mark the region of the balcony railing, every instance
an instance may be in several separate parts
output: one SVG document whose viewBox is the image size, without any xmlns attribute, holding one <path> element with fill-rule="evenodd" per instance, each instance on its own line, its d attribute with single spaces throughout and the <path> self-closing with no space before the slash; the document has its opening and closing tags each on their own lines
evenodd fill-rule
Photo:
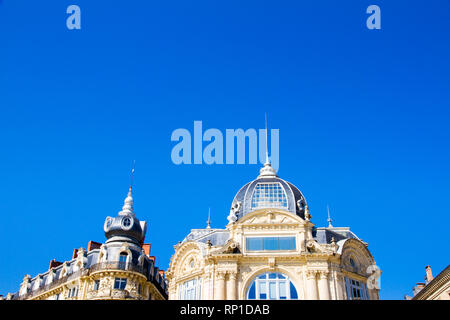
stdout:
<svg viewBox="0 0 450 320">
<path fill-rule="evenodd" d="M 63 284 L 79 277 L 84 274 L 87 274 L 89 271 L 86 269 L 80 269 L 80 270 L 64 276 L 58 279 L 54 280 L 49 284 L 48 284 L 41 286 L 37 289 L 32 290 L 23 295 L 19 296 L 20 295 L 15 295 L 12 300 L 25 300 L 32 297 L 37 296 L 43 293 L 53 289 Z"/>
<path fill-rule="evenodd" d="M 148 272 L 142 266 L 129 263 L 121 262 L 115 261 L 117 262 L 103 262 L 92 265 L 89 269 L 81 269 L 68 275 L 66 275 L 58 279 L 54 280 L 49 284 L 44 285 L 36 289 L 30 291 L 23 295 L 16 294 L 12 299 L 15 300 L 25 300 L 34 297 L 51 290 L 63 284 L 79 277 L 83 275 L 87 275 L 98 271 L 107 270 L 119 270 L 130 271 L 140 273 L 144 275 L 148 280 L 149 278 Z"/>
<path fill-rule="evenodd" d="M 145 271 L 143 267 L 143 266 L 133 264 L 124 262 L 119 262 L 115 261 L 117 262 L 103 262 L 92 265 L 89 270 L 89 274 L 97 271 L 106 270 L 119 270 L 130 271 L 140 273 L 146 275 Z"/>
</svg>

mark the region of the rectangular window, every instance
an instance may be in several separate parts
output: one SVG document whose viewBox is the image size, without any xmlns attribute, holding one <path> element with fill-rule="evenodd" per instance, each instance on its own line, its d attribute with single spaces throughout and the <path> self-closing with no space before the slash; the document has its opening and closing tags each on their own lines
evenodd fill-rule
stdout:
<svg viewBox="0 0 450 320">
<path fill-rule="evenodd" d="M 280 237 L 279 240 L 279 244 L 280 250 L 295 250 L 295 237 Z"/>
<path fill-rule="evenodd" d="M 263 239 L 261 238 L 247 238 L 247 250 L 254 251 L 264 250 L 263 249 Z"/>
<path fill-rule="evenodd" d="M 248 251 L 264 251 L 264 250 L 268 251 L 289 250 L 295 250 L 296 248 L 295 241 L 295 237 L 247 237 L 246 240 L 246 247 Z"/>
<path fill-rule="evenodd" d="M 115 278 L 114 289 L 124 290 L 125 288 L 127 283 L 127 279 L 125 278 Z"/>
<path fill-rule="evenodd" d="M 269 282 L 269 288 L 270 298 L 271 300 L 276 299 L 276 283 L 274 282 Z"/>
<path fill-rule="evenodd" d="M 78 287 L 74 287 L 70 289 L 69 288 L 69 292 L 68 296 L 69 298 L 72 297 L 76 297 L 78 294 Z"/>
<path fill-rule="evenodd" d="M 287 299 L 286 288 L 286 282 L 280 282 L 279 285 L 279 293 L 280 299 L 285 300 L 283 299 Z"/>
<path fill-rule="evenodd" d="M 366 295 L 365 288 L 365 284 L 359 281 L 353 279 L 345 278 L 345 282 L 347 294 L 347 299 L 350 300 L 368 300 L 368 296 Z"/>
<path fill-rule="evenodd" d="M 260 284 L 260 285 L 259 289 L 260 299 L 267 299 L 266 287 L 266 283 L 264 282 L 262 282 L 258 284 Z"/>
<path fill-rule="evenodd" d="M 100 280 L 95 280 L 94 282 L 94 286 L 93 290 L 97 291 L 99 288 Z"/>
<path fill-rule="evenodd" d="M 265 237 L 264 240 L 264 250 L 279 250 L 279 239 L 275 237 Z"/>
<path fill-rule="evenodd" d="M 194 279 L 192 280 L 186 281 L 186 282 L 180 285 L 180 298 L 184 300 L 196 300 L 200 299 L 201 289 L 201 284 L 200 280 Z"/>
</svg>

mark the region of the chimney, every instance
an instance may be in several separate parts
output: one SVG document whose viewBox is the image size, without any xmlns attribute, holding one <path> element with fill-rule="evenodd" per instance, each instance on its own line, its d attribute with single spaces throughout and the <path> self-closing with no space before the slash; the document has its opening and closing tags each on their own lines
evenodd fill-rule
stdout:
<svg viewBox="0 0 450 320">
<path fill-rule="evenodd" d="M 143 244 L 142 247 L 144 251 L 147 256 L 150 256 L 151 246 L 151 244 Z"/>
<path fill-rule="evenodd" d="M 93 241 L 89 241 L 88 246 L 88 252 L 95 249 L 100 249 L 100 248 L 102 244 L 102 243 L 95 242 Z"/>
<path fill-rule="evenodd" d="M 430 265 L 426 266 L 426 277 L 428 282 L 431 282 L 433 279 L 432 271 L 430 266 L 428 266 Z"/>
<path fill-rule="evenodd" d="M 75 259 L 77 257 L 78 249 L 74 249 L 72 257 L 72 259 Z"/>
<path fill-rule="evenodd" d="M 49 270 L 60 265 L 62 265 L 62 262 L 56 261 L 56 259 L 54 259 L 50 261 Z"/>
</svg>

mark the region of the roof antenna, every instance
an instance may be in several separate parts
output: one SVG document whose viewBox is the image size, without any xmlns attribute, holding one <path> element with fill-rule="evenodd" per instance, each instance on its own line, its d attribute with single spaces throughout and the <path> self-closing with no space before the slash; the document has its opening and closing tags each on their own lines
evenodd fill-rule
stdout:
<svg viewBox="0 0 450 320">
<path fill-rule="evenodd" d="M 211 225 L 210 214 L 210 207 L 209 209 L 208 216 L 207 225 L 206 229 L 211 229 L 210 223 Z"/>
<path fill-rule="evenodd" d="M 130 191 L 132 190 L 133 185 L 133 181 L 135 169 L 135 160 L 133 160 L 133 164 L 131 172 Z"/>
<path fill-rule="evenodd" d="M 332 223 L 331 225 L 332 219 L 330 217 L 330 210 L 328 204 L 327 205 L 328 217 L 327 222 L 328 220 L 328 228 L 333 228 Z"/>
<path fill-rule="evenodd" d="M 258 177 L 277 177 L 276 171 L 271 167 L 271 164 L 269 159 L 268 148 L 268 132 L 267 117 L 267 113 L 265 113 L 265 134 L 266 142 L 265 146 L 266 150 L 266 160 L 263 167 L 260 169 L 260 173 Z"/>
<path fill-rule="evenodd" d="M 265 165 L 268 164 L 270 164 L 268 152 L 268 132 L 267 117 L 267 113 L 265 113 L 265 127 L 266 131 L 265 129 L 266 137 L 266 161 Z"/>
</svg>

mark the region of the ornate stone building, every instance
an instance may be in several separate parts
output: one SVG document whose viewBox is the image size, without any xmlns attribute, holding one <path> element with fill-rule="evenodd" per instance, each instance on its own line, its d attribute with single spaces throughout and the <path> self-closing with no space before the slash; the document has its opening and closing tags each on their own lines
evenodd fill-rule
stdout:
<svg viewBox="0 0 450 320">
<path fill-rule="evenodd" d="M 146 222 L 139 220 L 134 213 L 133 206 L 132 189 L 130 188 L 122 209 L 116 217 L 107 217 L 104 225 L 104 229 L 107 241 L 103 244 L 90 241 L 87 249 L 76 249 L 71 260 L 63 263 L 51 260 L 49 270 L 32 278 L 28 275 L 25 276 L 18 292 L 14 294 L 8 294 L 6 300 L 158 300 L 167 299 L 166 281 L 164 271 L 158 269 L 155 265 L 155 257 L 150 256 L 150 244 L 144 244 L 146 229 Z"/>
<path fill-rule="evenodd" d="M 195 229 L 181 242 L 177 244 L 167 272 L 169 299 L 314 299 L 379 299 L 379 293 L 372 281 L 371 270 L 377 269 L 367 244 L 361 240 L 348 228 L 337 228 L 332 226 L 330 218 L 328 227 L 316 228 L 312 222 L 306 199 L 294 185 L 278 177 L 267 160 L 258 177 L 241 188 L 233 200 L 226 229 L 212 229 L 209 225 L 204 229 Z"/>
</svg>

